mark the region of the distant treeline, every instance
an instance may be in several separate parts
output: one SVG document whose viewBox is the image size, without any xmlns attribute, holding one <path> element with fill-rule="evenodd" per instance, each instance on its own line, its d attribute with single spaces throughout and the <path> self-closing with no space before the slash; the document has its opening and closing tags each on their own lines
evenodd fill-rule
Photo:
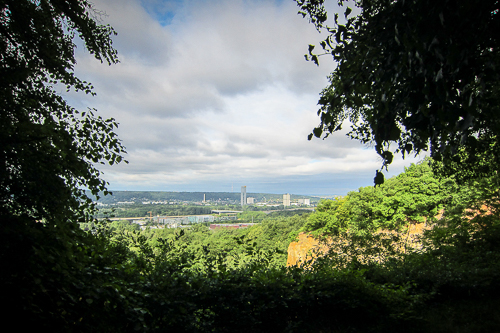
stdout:
<svg viewBox="0 0 500 333">
<path fill-rule="evenodd" d="M 132 204 L 116 207 L 101 207 L 96 217 L 99 218 L 117 218 L 140 217 L 149 217 L 151 211 L 151 216 L 175 216 L 198 215 L 211 214 L 213 207 L 211 206 L 189 205 L 175 205 Z M 252 209 L 246 209 L 245 212 L 238 217 L 251 222 L 252 220 L 252 215 L 256 220 L 262 220 L 267 214 L 261 211 L 257 211 L 257 209 L 266 210 L 270 208 L 262 207 L 248 207 Z M 293 210 L 272 212 L 268 215 L 272 217 L 301 215 L 312 212 L 306 209 L 300 210 Z M 223 209 L 234 210 L 242 208 L 236 205 L 229 205 Z"/>
<path fill-rule="evenodd" d="M 196 215 L 210 214 L 212 209 L 211 207 L 199 206 L 165 205 L 128 205 L 117 207 L 107 208 L 109 207 L 100 208 L 97 217 L 100 218 L 108 217 L 112 218 L 131 217 L 150 217 L 150 211 L 152 216 L 173 216 Z"/>
</svg>

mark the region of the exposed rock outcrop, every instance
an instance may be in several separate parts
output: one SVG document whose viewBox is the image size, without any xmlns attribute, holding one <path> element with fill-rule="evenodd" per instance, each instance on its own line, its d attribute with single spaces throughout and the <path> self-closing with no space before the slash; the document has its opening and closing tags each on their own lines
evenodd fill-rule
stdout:
<svg viewBox="0 0 500 333">
<path fill-rule="evenodd" d="M 313 252 L 325 254 L 329 250 L 329 246 L 325 243 L 321 242 L 310 234 L 300 233 L 297 241 L 290 243 L 288 250 L 287 266 L 291 266 L 299 264 L 305 261 L 308 255 L 310 256 Z"/>
<path fill-rule="evenodd" d="M 338 238 L 336 239 L 327 238 L 320 240 L 309 234 L 304 233 L 300 233 L 297 241 L 290 243 L 288 250 L 287 266 L 300 265 L 309 259 L 324 255 L 333 249 L 337 252 L 346 247 L 346 242 Z M 419 237 L 423 232 L 425 230 L 431 228 L 424 223 L 410 224 L 409 229 L 405 232 L 399 234 L 401 240 L 400 244 L 398 244 L 393 248 L 398 248 L 401 252 L 405 251 L 406 247 L 410 246 L 414 248 L 419 246 Z M 378 234 L 386 235 L 389 237 L 393 237 L 398 234 L 394 233 L 396 232 L 382 231 Z"/>
</svg>

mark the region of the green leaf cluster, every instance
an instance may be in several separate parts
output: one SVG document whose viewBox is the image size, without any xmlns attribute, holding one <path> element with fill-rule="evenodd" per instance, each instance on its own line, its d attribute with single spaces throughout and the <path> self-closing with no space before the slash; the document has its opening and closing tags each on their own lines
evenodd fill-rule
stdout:
<svg viewBox="0 0 500 333">
<path fill-rule="evenodd" d="M 0 85 L 0 162 L 0 215 L 24 215 L 50 223 L 64 223 L 70 220 L 90 220 L 94 209 L 92 202 L 82 190 L 86 188 L 96 195 L 100 192 L 107 193 L 105 181 L 100 178 L 100 172 L 95 165 L 101 163 L 115 164 L 121 162 L 124 148 L 114 131 L 118 124 L 113 118 L 105 119 L 95 115 L 95 110 L 80 112 L 71 107 L 56 91 L 62 86 L 89 94 L 94 94 L 90 83 L 81 80 L 74 75 L 74 67 L 76 63 L 74 53 L 76 36 L 82 39 L 88 51 L 100 61 L 112 64 L 118 62 L 116 50 L 112 46 L 111 36 L 116 33 L 111 27 L 100 25 L 95 18 L 97 14 L 89 1 L 81 0 L 53 1 L 5 0 L 0 2 L 0 74 L 2 78 Z"/>
<path fill-rule="evenodd" d="M 332 26 L 328 25 L 323 0 L 296 1 L 300 8 L 299 13 L 309 18 L 319 30 L 325 30 L 328 36 L 321 44 L 326 54 L 330 54 L 338 65 L 329 78 L 331 83 L 321 92 L 319 114 L 321 122 L 309 137 L 326 137 L 350 123 L 349 136 L 364 143 L 372 143 L 383 160 L 383 168 L 392 163 L 393 153 L 410 154 L 428 151 L 432 157 L 445 163 L 458 163 L 458 168 L 445 170 L 464 174 L 468 178 L 496 174 L 499 163 L 499 91 L 500 73 L 498 69 L 500 57 L 499 38 L 495 31 L 500 30 L 499 8 L 496 0 L 473 2 L 465 0 L 455 1 L 412 0 L 402 1 L 338 1 L 338 5 L 345 9 L 345 20 L 335 14 Z M 313 61 L 318 63 L 318 56 L 310 52 L 315 48 L 310 45 L 308 51 Z M 376 184 L 382 183 L 381 173 L 377 172 Z M 354 6 L 356 10 L 352 11 L 347 4 Z"/>
<path fill-rule="evenodd" d="M 375 187 L 371 186 L 361 188 L 357 191 L 350 192 L 344 197 L 340 197 L 335 200 L 323 200 L 318 206 L 315 213 L 311 214 L 302 230 L 306 232 L 314 231 L 318 234 L 329 234 L 336 235 L 349 232 L 356 234 L 370 234 L 377 231 L 386 230 L 403 231 L 407 229 L 410 224 L 427 222 L 431 223 L 435 221 L 435 217 L 438 213 L 452 198 L 456 194 L 457 186 L 453 181 L 435 176 L 429 160 L 425 160 L 417 164 L 412 164 L 401 174 L 389 179 L 383 184 Z"/>
<path fill-rule="evenodd" d="M 96 210 L 91 198 L 86 195 L 85 188 L 95 195 L 99 193 L 107 194 L 107 183 L 101 179 L 97 164 L 115 164 L 122 161 L 125 149 L 115 132 L 118 123 L 112 118 L 102 119 L 93 108 L 82 112 L 71 107 L 58 92 L 62 88 L 88 94 L 94 94 L 92 85 L 74 76 L 76 38 L 80 38 L 87 49 L 97 60 L 111 65 L 119 61 L 111 39 L 115 32 L 111 27 L 100 24 L 99 14 L 89 1 L 81 0 L 1 0 L 0 5 L 0 129 L 0 262 L 2 267 L 0 281 L 5 288 L 1 298 L 10 307 L 4 314 L 11 318 L 24 318 L 23 326 L 49 330 L 73 326 L 93 320 L 94 329 L 99 331 L 107 316 L 119 320 L 115 311 L 121 311 L 111 302 L 114 298 L 128 295 L 120 292 L 129 281 L 123 272 L 128 269 L 123 259 L 128 251 L 123 245 L 109 243 L 101 236 L 90 236 L 81 230 L 77 222 L 91 222 Z"/>
</svg>

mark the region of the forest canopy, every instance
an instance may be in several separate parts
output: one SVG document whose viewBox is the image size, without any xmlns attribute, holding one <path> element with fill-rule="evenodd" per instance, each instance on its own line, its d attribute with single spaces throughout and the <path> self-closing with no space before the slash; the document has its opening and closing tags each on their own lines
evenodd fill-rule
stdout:
<svg viewBox="0 0 500 333">
<path fill-rule="evenodd" d="M 417 164 L 412 164 L 402 173 L 387 180 L 381 185 L 376 187 L 370 186 L 361 188 L 335 200 L 323 200 L 318 206 L 315 212 L 309 216 L 307 222 L 301 231 L 309 232 L 313 231 L 317 234 L 341 235 L 347 232 L 360 235 L 365 235 L 382 230 L 388 230 L 400 232 L 407 230 L 411 224 L 422 223 L 435 223 L 438 214 L 452 199 L 459 192 L 456 184 L 448 179 L 441 179 L 435 176 L 430 165 L 431 160 L 427 159 Z"/>
</svg>

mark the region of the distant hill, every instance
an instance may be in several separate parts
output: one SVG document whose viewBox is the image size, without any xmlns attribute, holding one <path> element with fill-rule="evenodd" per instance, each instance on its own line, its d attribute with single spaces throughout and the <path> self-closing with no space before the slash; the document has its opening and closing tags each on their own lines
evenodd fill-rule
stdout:
<svg viewBox="0 0 500 333">
<path fill-rule="evenodd" d="M 112 195 L 105 196 L 100 195 L 99 203 L 110 204 L 121 202 L 132 202 L 139 203 L 147 201 L 178 201 L 199 202 L 203 201 L 205 194 L 205 200 L 213 202 L 216 201 L 233 201 L 239 204 L 241 196 L 240 192 L 177 192 L 155 191 L 112 191 Z M 282 194 L 258 193 L 247 193 L 247 197 L 251 197 L 255 198 L 256 202 L 282 200 Z M 306 196 L 302 195 L 295 195 L 291 194 L 291 199 L 308 198 L 313 202 L 319 201 L 317 197 Z"/>
</svg>

